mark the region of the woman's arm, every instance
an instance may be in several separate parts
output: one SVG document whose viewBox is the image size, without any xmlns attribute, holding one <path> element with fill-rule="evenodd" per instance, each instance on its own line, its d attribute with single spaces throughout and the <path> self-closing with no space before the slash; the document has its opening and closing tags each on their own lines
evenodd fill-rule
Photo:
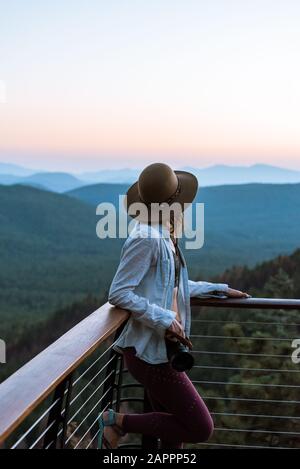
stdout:
<svg viewBox="0 0 300 469">
<path fill-rule="evenodd" d="M 189 279 L 189 285 L 190 297 L 217 297 L 222 298 L 220 297 L 243 298 L 250 298 L 250 295 L 244 292 L 230 288 L 228 284 L 218 283 L 213 283 L 201 281 L 196 282 Z"/>
<path fill-rule="evenodd" d="M 230 290 L 228 284 L 218 283 L 214 283 L 202 281 L 194 281 L 190 280 L 188 281 L 189 285 L 190 297 L 213 296 L 227 296 L 228 291 Z"/>
<path fill-rule="evenodd" d="M 146 298 L 135 294 L 134 291 L 146 274 L 156 256 L 157 242 L 156 238 L 146 237 L 129 237 L 126 241 L 122 249 L 120 263 L 110 288 L 108 300 L 113 305 L 129 310 L 132 314 L 134 318 L 155 329 L 166 330 L 171 324 L 176 316 L 176 313 L 152 303 Z"/>
</svg>

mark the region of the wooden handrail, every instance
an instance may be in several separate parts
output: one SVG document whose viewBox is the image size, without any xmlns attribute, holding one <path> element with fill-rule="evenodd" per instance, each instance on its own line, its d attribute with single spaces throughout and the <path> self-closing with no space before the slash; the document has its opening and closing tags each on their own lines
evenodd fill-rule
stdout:
<svg viewBox="0 0 300 469">
<path fill-rule="evenodd" d="M 296 310 L 300 310 L 300 299 L 286 299 L 252 298 L 245 299 L 229 298 L 224 299 L 210 298 L 191 298 L 191 306 L 207 306 L 211 307 L 232 308 L 265 309 L 277 309 Z"/>
<path fill-rule="evenodd" d="M 0 445 L 7 437 L 58 385 L 90 355 L 93 351 L 125 322 L 129 315 L 128 311 L 113 307 L 108 302 L 74 327 L 21 368 L 0 385 Z"/>
</svg>

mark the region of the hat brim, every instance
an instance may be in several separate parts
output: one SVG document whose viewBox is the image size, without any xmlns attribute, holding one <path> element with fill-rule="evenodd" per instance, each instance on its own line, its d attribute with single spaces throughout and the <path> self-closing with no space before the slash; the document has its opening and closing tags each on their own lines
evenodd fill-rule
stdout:
<svg viewBox="0 0 300 469">
<path fill-rule="evenodd" d="M 171 203 L 180 203 L 183 209 L 187 208 L 193 201 L 197 193 L 198 189 L 198 181 L 195 175 L 186 171 L 174 170 L 175 173 L 179 181 L 180 187 L 180 191 L 177 196 L 173 199 Z M 133 204 L 138 202 L 143 204 L 143 202 L 139 195 L 138 186 L 138 180 L 128 189 L 124 202 L 126 211 L 128 212 L 129 207 Z"/>
</svg>

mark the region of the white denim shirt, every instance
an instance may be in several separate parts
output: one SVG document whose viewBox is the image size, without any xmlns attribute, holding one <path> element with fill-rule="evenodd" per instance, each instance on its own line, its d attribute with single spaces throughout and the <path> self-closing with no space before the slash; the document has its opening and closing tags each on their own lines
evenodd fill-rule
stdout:
<svg viewBox="0 0 300 469">
<path fill-rule="evenodd" d="M 113 348 L 121 354 L 124 347 L 135 346 L 137 357 L 151 364 L 156 364 L 168 362 L 165 340 L 165 333 L 177 315 L 171 310 L 172 306 L 175 271 L 169 230 L 161 225 L 151 226 L 137 221 L 134 227 L 122 248 L 120 263 L 109 290 L 109 302 L 113 305 L 129 310 L 131 314 Z M 225 297 L 228 289 L 227 284 L 189 280 L 185 261 L 181 269 L 177 301 L 182 323 L 186 336 L 190 336 L 191 318 L 190 297 Z"/>
</svg>

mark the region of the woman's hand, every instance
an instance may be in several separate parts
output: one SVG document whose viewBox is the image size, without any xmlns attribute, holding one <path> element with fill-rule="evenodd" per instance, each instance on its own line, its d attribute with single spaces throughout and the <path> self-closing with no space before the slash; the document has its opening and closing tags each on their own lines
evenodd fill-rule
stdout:
<svg viewBox="0 0 300 469">
<path fill-rule="evenodd" d="M 184 330 L 180 322 L 175 319 L 174 319 L 170 326 L 166 331 L 166 337 L 171 336 L 175 337 L 183 344 L 191 349 L 192 345 L 191 341 L 187 338 L 186 338 Z"/>
<path fill-rule="evenodd" d="M 176 319 L 174 319 L 170 326 L 167 330 L 166 333 L 171 333 L 171 335 L 178 335 L 182 337 L 185 337 L 185 334 L 182 326 L 180 322 Z"/>
<path fill-rule="evenodd" d="M 233 298 L 249 298 L 252 296 L 244 292 L 230 288 L 229 288 L 227 292 L 226 293 L 228 297 Z"/>
</svg>

